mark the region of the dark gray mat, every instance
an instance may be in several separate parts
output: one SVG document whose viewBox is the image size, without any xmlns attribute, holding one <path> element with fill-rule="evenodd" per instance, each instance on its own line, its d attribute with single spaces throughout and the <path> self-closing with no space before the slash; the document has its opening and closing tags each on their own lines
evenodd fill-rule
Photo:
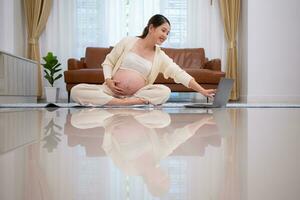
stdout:
<svg viewBox="0 0 300 200">
<path fill-rule="evenodd" d="M 156 106 L 150 105 L 143 105 L 121 106 L 83 106 L 79 104 L 75 103 L 34 103 L 12 104 L 0 104 L 0 108 L 53 108 L 83 108 L 87 107 L 110 108 L 154 108 L 152 107 L 159 108 L 184 108 L 184 105 L 189 104 L 191 103 L 183 102 L 167 102 L 167 103 L 160 105 Z M 228 105 L 227 103 L 227 108 L 300 108 L 300 104 L 257 104 L 235 103 L 229 103 Z"/>
</svg>

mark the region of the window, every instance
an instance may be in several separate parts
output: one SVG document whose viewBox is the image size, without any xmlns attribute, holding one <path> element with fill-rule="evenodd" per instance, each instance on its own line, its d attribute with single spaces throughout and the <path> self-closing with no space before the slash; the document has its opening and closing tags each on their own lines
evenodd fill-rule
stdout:
<svg viewBox="0 0 300 200">
<path fill-rule="evenodd" d="M 168 18 L 171 23 L 171 30 L 169 38 L 166 44 L 166 46 L 177 47 L 182 47 L 186 40 L 187 34 L 187 0 L 166 0 L 161 3 L 161 8 L 162 14 L 166 16 Z"/>
<path fill-rule="evenodd" d="M 104 22 L 102 14 L 104 11 L 104 0 L 76 0 L 76 26 L 75 30 L 77 39 L 76 40 L 76 44 L 77 54 L 82 56 L 85 51 L 85 48 L 89 46 L 100 46 L 102 42 L 102 38 L 101 36 L 104 31 Z"/>
<path fill-rule="evenodd" d="M 112 1 L 98 0 L 76 0 L 75 8 L 76 23 L 75 27 L 76 37 L 76 52 L 78 56 L 83 56 L 86 47 L 91 46 L 106 46 L 113 45 L 123 37 L 130 35 L 136 35 L 137 32 L 141 33 L 148 20 L 149 16 L 159 13 L 161 13 L 169 19 L 171 23 L 171 30 L 169 38 L 165 45 L 165 46 L 178 47 L 182 47 L 187 37 L 187 0 L 166 0 L 160 1 L 158 11 L 155 7 L 151 12 L 147 11 L 148 15 L 143 13 L 150 1 L 136 2 L 132 0 L 116 0 Z M 143 20 L 137 19 L 138 15 Z M 112 7 L 116 7 L 119 9 L 112 9 Z M 152 4 L 154 4 L 158 1 L 153 1 Z"/>
</svg>

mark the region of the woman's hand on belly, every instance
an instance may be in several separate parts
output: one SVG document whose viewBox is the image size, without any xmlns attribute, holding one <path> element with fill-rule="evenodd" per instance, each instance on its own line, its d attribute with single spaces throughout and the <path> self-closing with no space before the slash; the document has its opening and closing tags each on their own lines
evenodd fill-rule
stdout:
<svg viewBox="0 0 300 200">
<path fill-rule="evenodd" d="M 119 83 L 120 82 L 115 80 L 109 79 L 108 79 L 105 81 L 108 87 L 113 93 L 117 95 L 122 96 L 126 95 L 122 88 L 121 88 L 117 86 Z"/>
<path fill-rule="evenodd" d="M 130 96 L 137 92 L 140 89 L 145 86 L 145 81 L 143 77 L 137 72 L 131 70 L 121 69 L 117 71 L 113 78 L 116 82 L 117 83 L 116 86 L 120 88 L 124 93 L 126 95 Z"/>
</svg>

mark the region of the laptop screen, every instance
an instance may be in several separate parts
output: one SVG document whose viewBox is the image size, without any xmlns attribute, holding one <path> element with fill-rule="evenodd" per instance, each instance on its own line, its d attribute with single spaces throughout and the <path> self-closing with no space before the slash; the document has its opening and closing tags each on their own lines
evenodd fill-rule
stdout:
<svg viewBox="0 0 300 200">
<path fill-rule="evenodd" d="M 215 97 L 214 96 L 213 105 L 214 105 L 222 107 L 226 106 L 227 103 L 229 99 L 233 84 L 233 79 L 223 78 L 222 78 L 219 83 L 218 86 Z"/>
</svg>

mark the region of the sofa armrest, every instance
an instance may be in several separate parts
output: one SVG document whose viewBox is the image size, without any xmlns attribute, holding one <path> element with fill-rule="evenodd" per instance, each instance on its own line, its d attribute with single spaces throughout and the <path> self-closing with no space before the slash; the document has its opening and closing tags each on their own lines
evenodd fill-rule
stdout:
<svg viewBox="0 0 300 200">
<path fill-rule="evenodd" d="M 74 58 L 70 58 L 69 60 L 68 58 L 68 70 L 74 70 L 78 69 L 85 68 L 85 65 L 84 58 L 82 58 L 79 60 L 78 60 Z"/>
<path fill-rule="evenodd" d="M 215 71 L 221 71 L 221 60 L 219 59 L 214 59 L 210 60 L 204 63 L 203 68 L 205 69 L 209 69 Z"/>
</svg>

